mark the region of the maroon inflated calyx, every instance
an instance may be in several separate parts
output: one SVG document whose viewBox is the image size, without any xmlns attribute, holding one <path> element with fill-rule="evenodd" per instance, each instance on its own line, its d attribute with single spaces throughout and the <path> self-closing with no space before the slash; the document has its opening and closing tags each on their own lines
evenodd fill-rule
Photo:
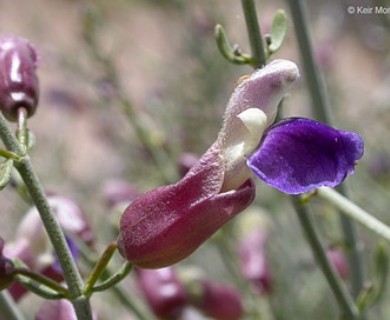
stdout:
<svg viewBox="0 0 390 320">
<path fill-rule="evenodd" d="M 39 82 L 36 74 L 37 60 L 37 53 L 33 46 L 25 39 L 13 36 L 2 36 L 0 39 L 0 108 L 6 118 L 11 121 L 16 121 L 18 117 L 18 110 L 21 108 L 25 109 L 28 117 L 32 116 L 35 112 L 37 107 L 39 92 Z"/>
</svg>

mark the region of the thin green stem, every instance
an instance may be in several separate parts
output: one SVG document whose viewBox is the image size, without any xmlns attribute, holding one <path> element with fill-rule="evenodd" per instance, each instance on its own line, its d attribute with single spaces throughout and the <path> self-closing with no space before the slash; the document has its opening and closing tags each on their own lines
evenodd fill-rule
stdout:
<svg viewBox="0 0 390 320">
<path fill-rule="evenodd" d="M 32 280 L 47 287 L 56 292 L 60 293 L 63 297 L 67 297 L 68 293 L 66 289 L 63 287 L 57 282 L 45 276 L 38 273 L 36 273 L 26 268 L 14 268 L 13 271 L 16 275 L 20 275 L 24 277 Z"/>
<path fill-rule="evenodd" d="M 326 278 L 341 310 L 347 320 L 356 320 L 360 319 L 358 308 L 355 304 L 353 299 L 343 284 L 330 263 L 316 231 L 309 210 L 306 205 L 301 202 L 299 196 L 291 196 L 293 204 L 302 228 L 318 264 Z"/>
<path fill-rule="evenodd" d="M 125 262 L 117 272 L 104 281 L 100 283 L 95 285 L 92 289 L 93 292 L 103 291 L 110 288 L 114 286 L 120 282 L 126 277 L 127 277 L 133 268 L 132 264 L 128 262 Z"/>
<path fill-rule="evenodd" d="M 27 155 L 20 161 L 15 163 L 15 167 L 20 174 L 33 201 L 41 217 L 44 226 L 47 232 L 55 251 L 63 273 L 65 281 L 67 284 L 70 298 L 72 303 L 82 295 L 83 282 L 79 273 L 76 265 L 66 241 L 64 234 L 58 222 L 55 217 L 54 213 L 48 202 L 42 186 L 32 166 L 30 159 Z M 2 114 L 0 114 L 0 136 L 7 148 L 11 151 L 19 155 L 23 155 L 24 151 L 10 129 L 6 120 Z M 81 299 L 81 302 L 74 303 L 75 310 L 79 320 L 91 320 L 92 316 L 89 303 L 87 299 Z"/>
<path fill-rule="evenodd" d="M 319 69 L 315 61 L 312 47 L 312 43 L 310 35 L 310 28 L 304 0 L 288 0 L 295 27 L 295 31 L 301 55 L 302 62 L 306 77 L 306 81 L 311 98 L 314 115 L 319 121 L 332 125 L 333 120 L 332 117 L 329 96 L 326 90 L 325 82 Z M 356 298 L 363 287 L 364 280 L 362 259 L 357 238 L 355 225 L 346 216 L 341 216 L 340 221 L 344 236 L 351 273 L 352 283 L 352 294 Z M 346 196 L 347 194 L 345 187 L 341 185 L 337 189 Z"/>
<path fill-rule="evenodd" d="M 294 22 L 295 30 L 300 51 L 302 64 L 305 72 L 307 86 L 310 93 L 314 115 L 319 121 L 330 123 L 332 122 L 331 110 L 329 101 L 324 82 L 318 67 L 315 61 L 312 47 L 312 43 L 310 35 L 310 27 L 304 2 L 304 0 L 288 0 L 292 16 Z"/>
<path fill-rule="evenodd" d="M 170 158 L 167 152 L 160 146 L 156 146 L 150 139 L 151 135 L 152 137 L 151 131 L 146 125 L 140 114 L 136 112 L 133 106 L 127 98 L 121 97 L 120 102 L 123 109 L 135 131 L 142 145 L 149 151 L 156 166 L 160 169 L 164 179 L 165 183 L 171 183 L 177 181 L 179 177 L 177 171 L 174 167 Z"/>
<path fill-rule="evenodd" d="M 89 297 L 92 293 L 92 289 L 96 282 L 102 274 L 106 269 L 106 268 L 117 248 L 117 243 L 115 242 L 111 244 L 110 244 L 103 253 L 95 265 L 90 275 L 86 281 L 85 287 L 84 290 L 84 295 Z"/>
<path fill-rule="evenodd" d="M 5 320 L 25 320 L 25 318 L 23 314 L 18 307 L 7 290 L 4 290 L 0 292 L 0 316 L 4 317 Z"/>
<path fill-rule="evenodd" d="M 63 294 L 56 291 L 49 287 L 29 278 L 25 277 L 22 275 L 17 275 L 16 274 L 15 279 L 29 291 L 32 292 L 41 297 L 48 300 L 56 300 L 61 299 L 66 297 L 67 296 Z"/>
<path fill-rule="evenodd" d="M 254 68 L 258 68 L 266 64 L 266 58 L 261 31 L 258 21 L 256 9 L 255 2 L 254 0 L 241 0 L 241 2 L 245 18 L 248 33 L 250 44 L 252 56 L 252 61 L 253 61 L 252 65 Z"/>
<path fill-rule="evenodd" d="M 318 191 L 315 193 L 320 197 L 328 201 L 334 205 L 338 209 L 349 217 L 373 232 L 389 241 L 390 241 L 390 227 L 386 225 L 348 199 L 333 189 L 327 187 L 323 187 L 316 190 Z"/>
<path fill-rule="evenodd" d="M 105 55 L 100 47 L 97 37 L 98 21 L 98 14 L 92 10 L 86 11 L 84 18 L 84 38 L 92 57 L 101 65 L 112 84 L 116 92 L 116 97 L 119 104 L 123 111 L 126 115 L 138 138 L 143 147 L 150 152 L 152 160 L 161 173 L 163 179 L 165 183 L 169 183 L 176 182 L 179 177 L 178 173 L 171 159 L 169 154 L 161 145 L 157 144 L 150 139 L 153 135 L 153 130 L 144 120 L 141 113 L 136 109 L 123 91 L 114 62 L 109 55 Z"/>
<path fill-rule="evenodd" d="M 21 107 L 18 109 L 17 128 L 16 135 L 20 145 L 23 149 L 25 152 L 27 149 L 27 111 L 25 108 Z"/>
<path fill-rule="evenodd" d="M 137 316 L 137 319 L 142 320 L 146 320 L 155 319 L 152 314 L 145 309 L 140 306 L 132 299 L 130 295 L 124 292 L 123 289 L 117 286 L 113 286 L 111 289 L 113 293 L 121 302 L 121 303 Z M 80 252 L 82 258 L 88 265 L 92 267 L 96 264 L 96 260 L 93 256 L 94 254 L 90 248 L 84 245 L 79 246 Z M 108 279 L 111 277 L 111 273 L 109 269 L 106 269 L 102 277 Z M 95 287 L 99 287 L 102 283 Z"/>
<path fill-rule="evenodd" d="M 1 149 L 0 147 L 0 157 L 2 157 L 6 159 L 10 159 L 18 161 L 20 160 L 20 156 L 19 156 L 16 154 L 7 150 Z"/>
</svg>

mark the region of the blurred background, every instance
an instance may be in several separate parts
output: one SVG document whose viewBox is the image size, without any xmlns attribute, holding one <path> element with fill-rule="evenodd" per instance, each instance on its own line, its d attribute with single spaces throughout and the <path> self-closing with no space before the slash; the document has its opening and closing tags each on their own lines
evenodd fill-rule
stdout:
<svg viewBox="0 0 390 320">
<path fill-rule="evenodd" d="M 97 242 L 97 251 L 101 252 L 109 242 L 115 240 L 115 230 L 119 217 L 107 204 L 107 184 L 113 180 L 127 181 L 140 193 L 178 179 L 180 171 L 179 161 L 185 152 L 200 156 L 215 139 L 220 128 L 225 107 L 239 77 L 251 72 L 250 67 L 230 64 L 220 54 L 214 40 L 214 27 L 218 23 L 223 25 L 232 43 L 237 43 L 243 52 L 250 52 L 245 24 L 240 2 L 231 0 L 195 1 L 166 0 L 162 1 L 144 0 L 87 1 L 77 0 L 0 0 L 0 29 L 2 34 L 9 33 L 29 39 L 39 51 L 40 104 L 36 115 L 29 120 L 29 127 L 35 135 L 36 143 L 31 153 L 35 168 L 46 190 L 72 198 L 81 206 L 90 219 Z M 356 131 L 362 135 L 366 144 L 366 153 L 348 184 L 353 201 L 390 225 L 390 89 L 390 39 L 389 34 L 390 14 L 348 14 L 347 6 L 374 5 L 374 1 L 312 1 L 308 2 L 312 37 L 316 59 L 326 79 L 336 126 L 340 129 Z M 263 221 L 258 225 L 268 233 L 266 256 L 272 271 L 272 291 L 255 296 L 264 319 L 337 319 L 338 310 L 335 301 L 323 276 L 317 267 L 303 235 L 288 197 L 258 182 L 256 201 L 251 207 Z M 179 264 L 176 268 L 196 267 L 219 281 L 235 284 L 227 267 L 216 248 L 215 239 L 208 242 L 189 258 Z M 12 241 L 18 224 L 29 207 L 10 186 L 0 193 L 0 235 L 7 241 Z M 326 247 L 339 248 L 342 241 L 338 216 L 330 205 L 315 199 L 316 219 Z M 133 319 L 131 313 L 109 292 L 94 295 L 92 302 L 101 319 Z M 309 97 L 303 73 L 299 84 L 284 101 L 283 111 L 286 116 L 311 116 Z M 284 1 L 256 1 L 262 33 L 269 33 L 275 11 L 281 8 L 290 13 Z M 362 228 L 357 228 L 364 254 L 364 268 L 369 281 L 373 252 L 378 238 Z M 301 65 L 292 22 L 290 18 L 288 33 L 282 49 L 272 57 L 292 60 Z M 390 319 L 390 291 L 386 293 L 370 313 L 370 319 Z M 37 307 L 37 297 L 30 295 L 21 301 L 21 308 L 32 315 Z M 142 300 L 129 279 L 121 285 L 138 300 Z M 137 122 L 148 136 L 140 140 Z M 245 216 L 245 212 L 227 228 L 227 232 Z M 157 162 L 153 150 L 165 156 Z"/>
</svg>

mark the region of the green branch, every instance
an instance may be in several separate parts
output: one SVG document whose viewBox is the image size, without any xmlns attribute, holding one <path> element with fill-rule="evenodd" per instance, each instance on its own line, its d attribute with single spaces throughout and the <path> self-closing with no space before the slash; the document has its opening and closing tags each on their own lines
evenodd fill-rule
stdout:
<svg viewBox="0 0 390 320">
<path fill-rule="evenodd" d="M 298 196 L 291 196 L 292 201 L 303 231 L 311 248 L 316 260 L 327 280 L 340 308 L 344 314 L 347 320 L 356 320 L 360 319 L 358 309 L 349 293 L 339 278 L 329 261 L 316 231 L 309 211 L 306 205 L 302 202 Z"/>
<path fill-rule="evenodd" d="M 258 68 L 266 64 L 266 59 L 262 36 L 259 24 L 258 22 L 256 8 L 254 0 L 241 0 L 241 2 L 245 18 L 248 33 L 252 56 L 252 62 L 254 68 Z"/>
<path fill-rule="evenodd" d="M 332 118 L 329 97 L 327 93 L 325 83 L 321 73 L 315 61 L 312 47 L 312 43 L 310 35 L 310 29 L 304 0 L 288 0 L 288 2 L 294 23 L 296 35 L 301 55 L 301 59 L 306 77 L 306 81 L 312 102 L 312 108 L 315 118 L 322 122 L 332 125 Z M 345 246 L 349 249 L 347 252 L 352 279 L 352 288 L 353 296 L 357 297 L 363 286 L 364 279 L 361 254 L 358 246 L 356 232 L 354 224 L 345 216 L 341 216 L 340 221 L 344 236 Z M 345 186 L 341 185 L 337 189 L 346 196 L 347 194 Z"/>
<path fill-rule="evenodd" d="M 327 200 L 335 206 L 339 210 L 350 218 L 354 220 L 366 228 L 372 231 L 378 235 L 382 237 L 388 241 L 390 241 L 390 227 L 386 225 L 348 199 L 333 189 L 327 187 L 324 187 L 317 189 L 316 194 L 320 197 Z"/>
<path fill-rule="evenodd" d="M 0 292 L 0 316 L 3 316 L 5 320 L 25 320 L 25 318 L 23 314 L 20 310 L 15 302 L 7 290 L 4 290 Z"/>
<path fill-rule="evenodd" d="M 65 281 L 67 284 L 71 301 L 74 305 L 78 320 L 91 320 L 92 316 L 89 303 L 82 295 L 83 282 L 71 253 L 60 225 L 56 219 L 53 211 L 49 204 L 42 186 L 32 166 L 30 159 L 27 155 L 20 161 L 15 163 L 15 167 L 21 176 L 32 199 L 39 213 L 45 228 L 58 258 L 63 274 Z M 24 151 L 16 138 L 10 129 L 7 121 L 1 113 L 0 115 L 0 136 L 7 148 L 20 156 L 24 155 Z"/>
</svg>

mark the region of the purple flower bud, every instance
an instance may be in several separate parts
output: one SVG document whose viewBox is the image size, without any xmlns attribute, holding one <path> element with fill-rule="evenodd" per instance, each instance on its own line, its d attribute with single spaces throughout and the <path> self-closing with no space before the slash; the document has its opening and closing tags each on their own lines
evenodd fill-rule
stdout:
<svg viewBox="0 0 390 320">
<path fill-rule="evenodd" d="M 252 202 L 255 192 L 255 187 L 252 180 L 248 180 L 237 189 L 221 192 L 224 175 L 224 167 L 218 144 L 214 144 L 202 157 L 183 179 L 174 185 L 164 186 L 153 190 L 145 194 L 132 203 L 125 211 L 120 223 L 120 232 L 118 240 L 118 247 L 121 254 L 129 261 L 135 265 L 144 268 L 160 268 L 171 265 L 187 257 L 223 225 L 244 209 Z"/>
<path fill-rule="evenodd" d="M 198 280 L 193 280 L 190 284 L 189 290 L 194 289 L 189 295 L 192 304 L 205 314 L 207 316 L 217 320 L 239 320 L 243 315 L 243 307 L 240 295 L 238 291 L 229 285 L 216 282 L 210 279 L 202 279 Z"/>
<path fill-rule="evenodd" d="M 349 269 L 348 264 L 346 258 L 344 254 L 341 250 L 337 249 L 328 249 L 326 253 L 329 260 L 340 277 L 344 279 L 348 278 L 349 274 Z"/>
<path fill-rule="evenodd" d="M 18 109 L 22 107 L 27 111 L 27 115 L 31 116 L 35 113 L 38 101 L 39 89 L 39 83 L 36 74 L 37 60 L 38 60 L 36 51 L 32 45 L 26 40 L 15 36 L 2 36 L 0 39 L 0 107 L 5 117 L 11 121 L 15 121 L 17 118 Z"/>
<path fill-rule="evenodd" d="M 267 240 L 269 234 L 265 231 L 260 229 L 256 229 L 246 235 L 240 240 L 238 249 L 239 253 L 240 267 L 243 277 L 248 280 L 255 290 L 260 293 L 266 293 L 270 292 L 272 285 L 272 279 L 271 270 L 266 257 L 265 247 Z"/>
<path fill-rule="evenodd" d="M 166 268 L 152 270 L 136 269 L 136 276 L 137 274 L 140 289 L 154 314 L 161 319 L 166 319 L 171 320 L 180 318 L 184 309 L 187 304 L 187 298 L 184 286 L 179 280 L 171 266 Z"/>
<path fill-rule="evenodd" d="M 54 320 L 52 319 L 61 320 L 78 320 L 72 305 L 68 300 L 62 299 L 60 300 L 50 301 L 46 301 L 42 304 L 35 317 L 35 320 Z M 97 315 L 93 313 L 93 320 L 97 320 Z"/>
<path fill-rule="evenodd" d="M 13 282 L 14 281 L 13 276 L 13 266 L 14 268 L 12 261 L 3 256 L 4 242 L 4 241 L 0 236 L 0 291 L 10 286 Z"/>
</svg>

